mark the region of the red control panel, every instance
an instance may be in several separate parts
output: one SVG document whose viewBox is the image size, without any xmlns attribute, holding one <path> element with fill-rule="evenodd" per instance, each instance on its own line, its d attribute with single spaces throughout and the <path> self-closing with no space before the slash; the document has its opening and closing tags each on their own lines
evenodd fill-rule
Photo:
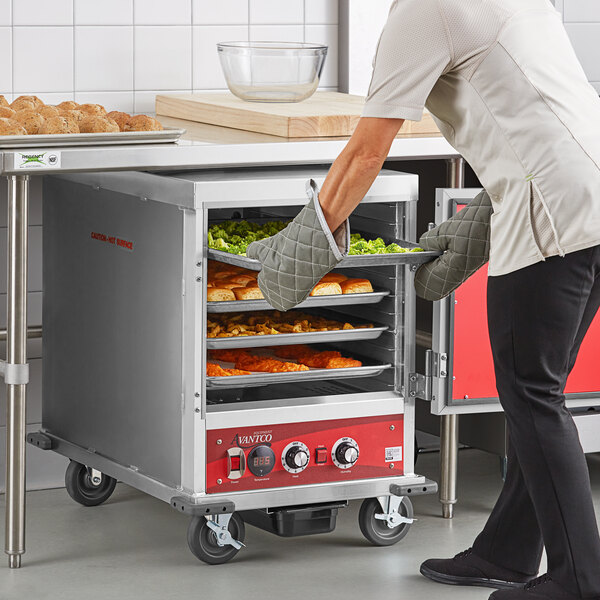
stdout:
<svg viewBox="0 0 600 600">
<path fill-rule="evenodd" d="M 320 483 L 396 476 L 403 475 L 403 415 L 388 415 L 383 416 L 273 425 L 214 430 L 207 431 L 207 478 L 206 487 L 208 493 L 271 488 Z"/>
</svg>

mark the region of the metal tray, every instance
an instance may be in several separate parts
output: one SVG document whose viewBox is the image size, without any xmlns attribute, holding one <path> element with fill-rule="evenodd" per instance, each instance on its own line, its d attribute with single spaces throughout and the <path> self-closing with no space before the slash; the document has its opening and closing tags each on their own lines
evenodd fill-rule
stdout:
<svg viewBox="0 0 600 600">
<path fill-rule="evenodd" d="M 341 268 L 364 267 L 407 264 L 410 265 L 420 265 L 432 261 L 442 253 L 425 251 L 417 253 L 379 254 L 369 255 L 354 255 L 346 257 L 336 265 L 336 269 Z M 237 255 L 209 248 L 208 251 L 208 258 L 221 262 L 248 269 L 257 271 L 261 270 L 262 266 L 260 262 L 245 256 Z M 409 248 L 417 247 L 417 244 L 401 241 L 396 242 L 400 245 Z"/>
<path fill-rule="evenodd" d="M 385 297 L 392 293 L 388 290 L 376 290 L 372 293 L 331 295 L 310 297 L 296 307 L 298 309 L 316 307 L 327 307 L 351 305 L 370 304 L 378 303 Z M 207 311 L 210 313 L 221 313 L 249 311 L 270 310 L 272 308 L 266 300 L 243 300 L 241 301 L 207 302 Z"/>
<path fill-rule="evenodd" d="M 206 383 L 207 389 L 229 389 L 241 387 L 258 387 L 267 385 L 322 380 L 345 378 L 373 377 L 380 375 L 383 371 L 391 368 L 392 364 L 380 364 L 357 367 L 336 369 L 313 369 L 309 371 L 280 373 L 258 373 L 249 375 L 216 377 L 206 377 Z"/>
<path fill-rule="evenodd" d="M 167 143 L 176 142 L 186 131 L 185 129 L 166 127 L 161 131 L 150 131 L 107 133 L 85 133 L 73 134 L 0 136 L 0 149 L 42 148 L 53 147 L 93 146 L 112 145 L 160 143 Z"/>
<path fill-rule="evenodd" d="M 383 332 L 389 330 L 386 325 L 372 328 L 315 332 L 250 336 L 241 336 L 225 338 L 206 338 L 206 348 L 211 349 L 250 348 L 259 348 L 269 346 L 278 346 L 285 345 L 353 341 L 378 338 Z"/>
</svg>

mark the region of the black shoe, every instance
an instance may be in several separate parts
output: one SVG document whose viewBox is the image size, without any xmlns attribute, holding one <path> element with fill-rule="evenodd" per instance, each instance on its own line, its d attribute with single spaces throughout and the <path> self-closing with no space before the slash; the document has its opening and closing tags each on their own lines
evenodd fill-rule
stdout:
<svg viewBox="0 0 600 600">
<path fill-rule="evenodd" d="M 494 565 L 473 554 L 472 548 L 457 554 L 453 559 L 429 559 L 421 565 L 420 572 L 426 577 L 439 583 L 467 586 L 479 586 L 497 588 L 522 588 L 533 576 L 511 571 Z M 502 598 L 499 600 L 510 600 Z"/>
<path fill-rule="evenodd" d="M 581 597 L 571 594 L 551 579 L 550 575 L 546 574 L 527 583 L 522 589 L 504 590 L 495 592 L 490 596 L 490 600 L 579 600 Z"/>
</svg>

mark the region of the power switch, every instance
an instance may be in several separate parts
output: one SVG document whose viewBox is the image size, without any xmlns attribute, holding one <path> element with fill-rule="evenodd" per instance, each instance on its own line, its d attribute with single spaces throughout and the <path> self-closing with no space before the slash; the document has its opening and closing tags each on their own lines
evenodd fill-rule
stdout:
<svg viewBox="0 0 600 600">
<path fill-rule="evenodd" d="M 315 449 L 315 463 L 318 464 L 324 464 L 327 462 L 328 456 L 328 452 L 327 448 L 323 447 L 320 447 Z"/>
<path fill-rule="evenodd" d="M 246 469 L 246 458 L 243 449 L 235 447 L 227 449 L 227 463 L 228 479 L 240 479 L 244 474 Z"/>
</svg>

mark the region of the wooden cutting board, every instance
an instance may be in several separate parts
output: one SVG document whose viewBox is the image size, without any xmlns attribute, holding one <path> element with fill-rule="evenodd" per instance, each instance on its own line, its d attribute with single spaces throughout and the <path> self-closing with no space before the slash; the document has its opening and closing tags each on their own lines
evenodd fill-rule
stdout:
<svg viewBox="0 0 600 600">
<path fill-rule="evenodd" d="M 247 102 L 237 98 L 232 93 L 220 93 L 183 94 L 173 95 L 157 95 L 156 100 L 156 114 L 160 115 L 289 138 L 351 136 L 358 122 L 364 103 L 364 97 L 334 92 L 317 92 L 307 100 L 297 103 L 269 103 Z M 406 121 L 399 136 L 441 135 L 430 114 L 425 111 L 423 119 L 419 122 Z"/>
</svg>

